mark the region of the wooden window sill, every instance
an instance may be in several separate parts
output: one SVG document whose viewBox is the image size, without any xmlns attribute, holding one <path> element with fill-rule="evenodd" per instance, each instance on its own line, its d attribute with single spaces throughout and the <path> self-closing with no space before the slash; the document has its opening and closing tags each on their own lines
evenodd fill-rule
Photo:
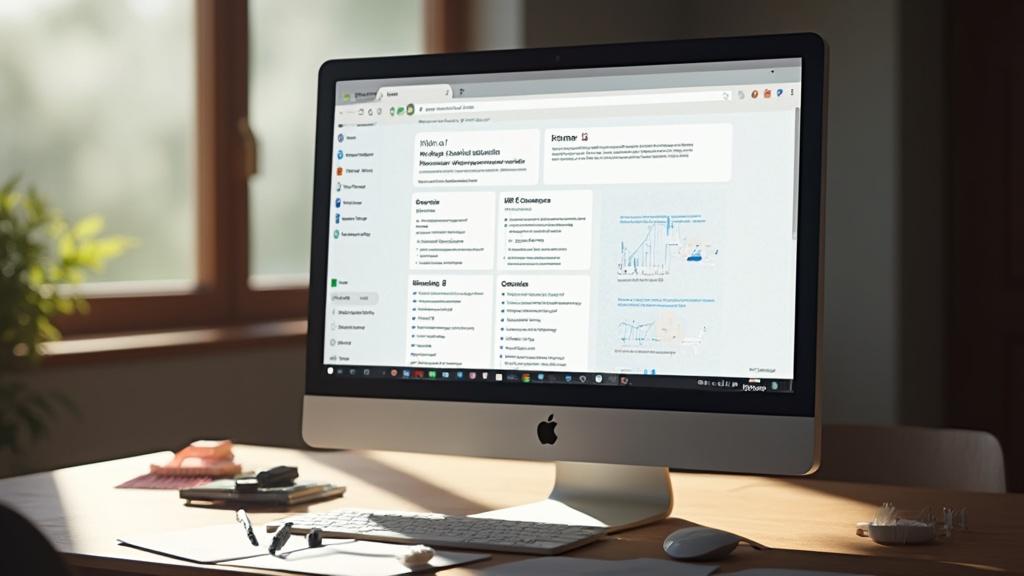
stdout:
<svg viewBox="0 0 1024 576">
<path fill-rule="evenodd" d="M 308 326 L 306 320 L 287 320 L 251 324 L 168 331 L 72 338 L 44 344 L 43 366 L 59 366 L 83 363 L 140 358 L 171 354 L 192 353 L 202 351 L 234 349 L 255 345 L 260 346 L 290 344 L 303 344 Z"/>
</svg>

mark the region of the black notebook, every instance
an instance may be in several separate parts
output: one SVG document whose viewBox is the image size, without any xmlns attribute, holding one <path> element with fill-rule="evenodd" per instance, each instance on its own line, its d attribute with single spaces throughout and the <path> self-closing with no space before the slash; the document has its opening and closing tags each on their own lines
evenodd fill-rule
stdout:
<svg viewBox="0 0 1024 576">
<path fill-rule="evenodd" d="M 290 486 L 276 487 L 262 487 L 255 491 L 238 492 L 235 488 L 235 483 L 233 479 L 225 479 L 214 481 L 191 488 L 179 490 L 180 497 L 187 500 L 194 500 L 287 506 L 317 500 L 332 498 L 343 495 L 346 487 L 329 484 L 308 482 L 300 482 Z"/>
</svg>

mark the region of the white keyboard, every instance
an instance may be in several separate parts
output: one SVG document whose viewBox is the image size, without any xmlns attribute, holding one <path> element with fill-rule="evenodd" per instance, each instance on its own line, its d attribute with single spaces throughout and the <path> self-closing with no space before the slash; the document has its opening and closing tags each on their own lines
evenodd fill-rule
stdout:
<svg viewBox="0 0 1024 576">
<path fill-rule="evenodd" d="M 607 533 L 606 528 L 442 515 L 431 513 L 412 513 L 343 509 L 329 512 L 303 514 L 281 519 L 266 525 L 270 533 L 288 521 L 292 523 L 291 533 L 304 534 L 314 528 L 321 528 L 324 538 L 345 538 L 407 544 L 421 544 L 429 546 L 540 555 L 555 555 L 592 542 Z"/>
</svg>

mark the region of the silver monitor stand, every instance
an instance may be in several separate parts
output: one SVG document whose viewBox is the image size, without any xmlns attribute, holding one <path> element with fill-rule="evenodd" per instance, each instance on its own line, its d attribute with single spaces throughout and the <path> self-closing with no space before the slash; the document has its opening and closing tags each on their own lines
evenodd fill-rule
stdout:
<svg viewBox="0 0 1024 576">
<path fill-rule="evenodd" d="M 673 507 L 673 494 L 668 467 L 557 461 L 555 483 L 547 499 L 523 505 L 476 514 L 474 517 L 592 526 L 607 526 L 611 533 L 658 521 L 668 517 Z"/>
</svg>

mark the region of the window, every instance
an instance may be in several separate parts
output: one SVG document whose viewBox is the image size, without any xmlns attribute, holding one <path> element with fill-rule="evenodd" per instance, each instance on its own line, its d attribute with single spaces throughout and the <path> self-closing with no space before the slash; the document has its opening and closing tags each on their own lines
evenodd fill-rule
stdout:
<svg viewBox="0 0 1024 576">
<path fill-rule="evenodd" d="M 305 317 L 316 71 L 324 59 L 462 49 L 464 6 L 459 0 L 377 1 L 195 0 L 43 0 L 0 4 L 0 158 L 0 178 L 17 173 L 46 193 L 69 219 L 96 212 L 106 218 L 109 232 L 134 236 L 139 244 L 109 267 L 89 289 L 91 314 L 59 319 L 64 334 L 75 335 L 235 324 Z"/>
<path fill-rule="evenodd" d="M 313 148 L 315 121 L 315 81 L 320 63 L 332 58 L 422 53 L 424 45 L 423 12 L 421 4 L 400 0 L 366 2 L 358 0 L 317 0 L 298 3 L 275 0 L 251 0 L 249 4 L 250 40 L 249 121 L 258 145 L 258 172 L 248 180 L 251 219 L 250 252 L 250 281 L 256 288 L 307 283 L 308 273 Z"/>
<path fill-rule="evenodd" d="M 177 281 L 185 286 L 196 280 L 195 155 L 195 109 L 194 6 L 189 2 L 132 0 L 99 2 L 75 0 L 0 3 L 0 126 L 0 181 L 19 174 L 26 183 L 34 184 L 64 216 L 74 219 L 93 213 L 104 215 L 109 229 L 135 238 L 138 244 L 94 279 L 98 281 Z"/>
</svg>

